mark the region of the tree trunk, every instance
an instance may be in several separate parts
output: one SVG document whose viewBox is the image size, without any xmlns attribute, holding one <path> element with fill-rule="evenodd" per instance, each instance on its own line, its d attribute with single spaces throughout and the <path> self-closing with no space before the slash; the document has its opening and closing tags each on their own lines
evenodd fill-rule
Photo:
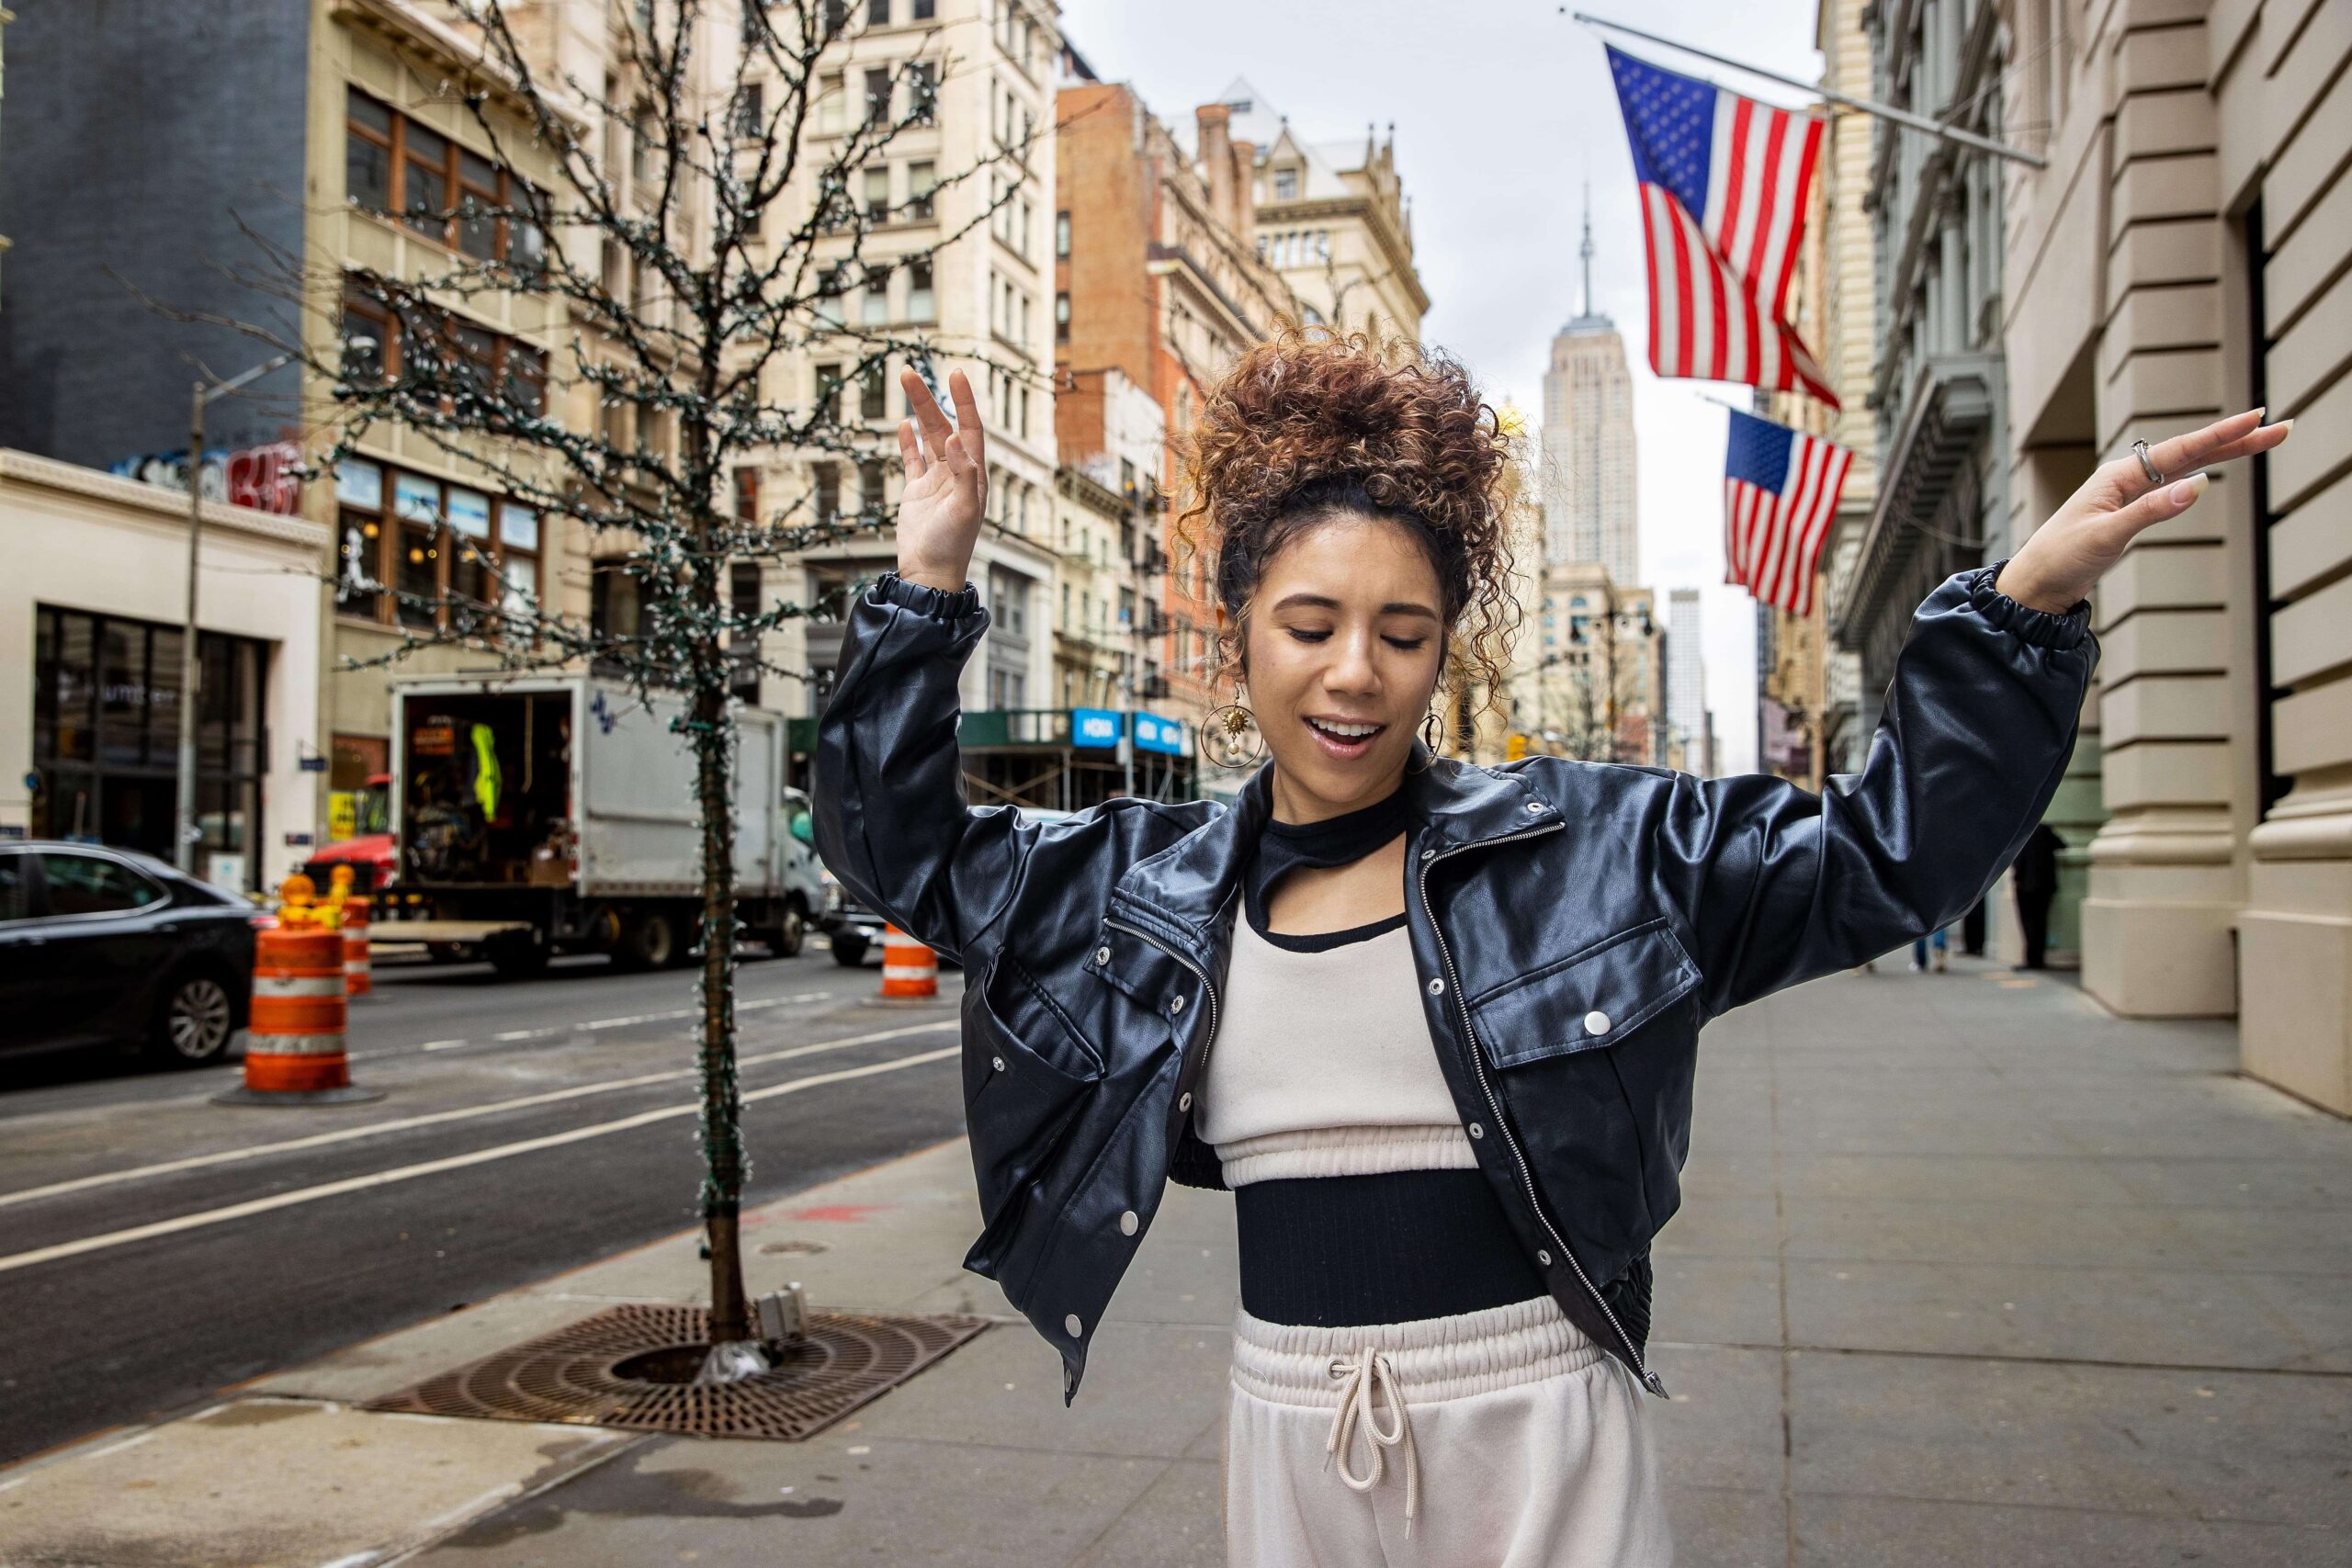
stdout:
<svg viewBox="0 0 2352 1568">
<path fill-rule="evenodd" d="M 702 1024 L 700 1059 L 703 1096 L 699 1128 L 706 1165 L 702 1201 L 711 1273 L 711 1344 L 721 1345 L 752 1338 L 740 1249 L 739 1218 L 744 1169 L 731 981 L 735 957 L 734 870 L 735 825 L 731 764 L 736 737 L 728 683 L 728 667 L 716 633 L 697 633 L 694 660 L 693 736 L 697 763 L 697 795 L 702 822 Z M 716 604 L 717 570 L 707 554 L 695 562 L 693 592 L 696 604 Z"/>
</svg>

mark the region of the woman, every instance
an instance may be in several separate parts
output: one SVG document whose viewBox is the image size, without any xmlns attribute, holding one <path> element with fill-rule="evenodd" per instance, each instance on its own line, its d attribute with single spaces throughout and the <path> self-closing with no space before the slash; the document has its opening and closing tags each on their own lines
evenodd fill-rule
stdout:
<svg viewBox="0 0 2352 1568">
<path fill-rule="evenodd" d="M 1237 700 L 1204 727 L 1204 750 L 1261 736 L 1265 756 L 1232 806 L 1118 799 L 1048 825 L 966 803 L 955 736 L 962 666 L 989 620 L 967 577 L 987 497 L 985 441 L 967 382 L 951 378 L 956 425 L 910 375 L 897 566 L 855 599 L 818 741 L 817 844 L 852 892 L 964 964 L 964 1086 L 984 1229 L 967 1256 L 1060 1351 L 1073 1398 L 1092 1335 L 1170 1179 L 1235 1190 L 1242 1269 L 1227 1438 L 1227 1537 L 1235 1563 L 1658 1564 L 1670 1556 L 1640 1391 L 1666 1392 L 1646 1358 L 1653 1236 L 1676 1209 L 1701 1024 L 1740 1002 L 1866 959 L 1961 915 L 2029 834 L 2062 773 L 2096 654 L 2083 597 L 2135 531 L 2183 511 L 2205 487 L 2198 465 L 2270 447 L 2286 433 L 2246 414 L 2152 449 L 2153 484 L 2135 457 L 2104 468 L 2011 559 L 1951 577 L 1920 608 L 1865 770 L 1817 797 L 1775 778 L 1713 779 L 1540 757 L 1496 769 L 1432 757 L 1422 726 L 1460 691 L 1498 691 L 1510 628 L 1509 454 L 1493 415 L 1451 361 L 1294 331 L 1245 355 L 1202 412 L 1189 479 Z"/>
</svg>

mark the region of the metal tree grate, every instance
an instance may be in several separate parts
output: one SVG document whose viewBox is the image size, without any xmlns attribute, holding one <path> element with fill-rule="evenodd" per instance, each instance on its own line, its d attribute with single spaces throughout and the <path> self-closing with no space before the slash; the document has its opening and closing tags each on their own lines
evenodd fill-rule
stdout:
<svg viewBox="0 0 2352 1568">
<path fill-rule="evenodd" d="M 909 1316 L 810 1313 L 806 1337 L 791 1345 L 784 1365 L 730 1384 L 705 1385 L 623 1376 L 616 1368 L 662 1352 L 696 1361 L 708 1336 L 707 1308 L 626 1303 L 367 1404 L 369 1410 L 496 1419 L 576 1424 L 711 1437 L 801 1440 L 925 1368 L 986 1329 L 987 1320 L 958 1315 Z"/>
</svg>

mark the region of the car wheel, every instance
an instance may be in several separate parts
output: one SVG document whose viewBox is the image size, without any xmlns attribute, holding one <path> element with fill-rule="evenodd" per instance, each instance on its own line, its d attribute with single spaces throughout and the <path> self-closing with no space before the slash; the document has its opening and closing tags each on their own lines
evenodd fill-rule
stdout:
<svg viewBox="0 0 2352 1568">
<path fill-rule="evenodd" d="M 222 1059 L 234 1029 L 234 1009 L 228 988 L 215 974 L 200 971 L 181 976 L 170 982 L 160 1005 L 151 1040 L 151 1050 L 155 1058 L 165 1065 L 192 1066 L 213 1064 Z"/>
<path fill-rule="evenodd" d="M 863 965 L 868 944 L 864 936 L 836 935 L 831 941 L 831 950 L 836 963 L 842 966 L 854 967 Z"/>
<path fill-rule="evenodd" d="M 799 906 L 794 903 L 786 905 L 777 925 L 766 933 L 765 940 L 773 953 L 781 959 L 797 956 L 803 949 L 806 937 L 806 918 Z"/>
</svg>

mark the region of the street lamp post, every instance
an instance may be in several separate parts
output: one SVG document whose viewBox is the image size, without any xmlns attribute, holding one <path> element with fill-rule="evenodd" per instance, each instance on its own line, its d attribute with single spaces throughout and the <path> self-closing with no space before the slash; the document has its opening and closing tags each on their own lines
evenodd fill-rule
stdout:
<svg viewBox="0 0 2352 1568">
<path fill-rule="evenodd" d="M 187 554 L 183 636 L 176 793 L 175 863 L 185 874 L 197 875 L 195 806 L 200 671 L 198 622 L 198 558 L 202 512 L 201 475 L 206 407 L 211 400 L 235 391 L 292 361 L 294 355 L 282 354 L 233 378 L 209 387 L 203 378 L 192 384 L 187 469 L 188 502 Z"/>
</svg>

